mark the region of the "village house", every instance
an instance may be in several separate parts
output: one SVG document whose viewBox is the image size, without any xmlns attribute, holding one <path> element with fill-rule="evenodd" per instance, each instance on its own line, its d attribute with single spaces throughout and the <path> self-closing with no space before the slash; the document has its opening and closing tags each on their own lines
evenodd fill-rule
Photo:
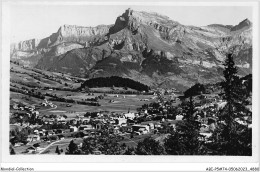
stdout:
<svg viewBox="0 0 260 172">
<path fill-rule="evenodd" d="M 125 119 L 126 118 L 133 119 L 137 116 L 133 113 L 128 113 L 124 114 Z"/>
<path fill-rule="evenodd" d="M 102 113 L 97 113 L 97 117 L 103 117 L 105 115 Z"/>
<path fill-rule="evenodd" d="M 122 131 L 120 131 L 120 127 L 118 126 L 114 126 L 113 132 L 114 134 L 118 134 Z"/>
<path fill-rule="evenodd" d="M 47 105 L 48 104 L 44 102 L 40 104 L 43 106 L 46 107 Z"/>
<path fill-rule="evenodd" d="M 91 118 L 89 117 L 85 117 L 81 118 L 81 121 L 84 122 L 84 121 L 89 122 Z"/>
<path fill-rule="evenodd" d="M 56 123 L 61 124 L 66 124 L 67 123 L 66 120 L 60 120 Z"/>
<path fill-rule="evenodd" d="M 100 123 L 99 123 L 95 125 L 95 129 L 100 130 L 103 128 L 104 124 Z"/>
<path fill-rule="evenodd" d="M 123 118 L 119 118 L 117 119 L 118 121 L 118 125 L 120 125 L 120 127 L 123 123 L 127 123 L 127 119 Z"/>
<path fill-rule="evenodd" d="M 64 133 L 66 131 L 63 129 L 58 129 L 54 131 L 56 132 L 54 133 L 59 134 Z"/>
<path fill-rule="evenodd" d="M 59 139 L 60 140 L 64 140 L 65 139 L 64 135 L 57 135 Z"/>
<path fill-rule="evenodd" d="M 77 132 L 78 130 L 79 129 L 75 126 L 70 126 L 70 132 Z"/>
<path fill-rule="evenodd" d="M 36 148 L 35 148 L 31 146 L 32 147 L 30 147 L 26 149 L 27 153 L 32 154 L 30 153 L 35 153 L 36 152 Z"/>
<path fill-rule="evenodd" d="M 34 130 L 34 134 L 38 135 L 39 133 L 39 131 L 38 130 Z"/>
<path fill-rule="evenodd" d="M 108 119 L 107 122 L 111 124 L 116 124 L 116 121 L 115 120 L 111 118 L 112 119 Z"/>
<path fill-rule="evenodd" d="M 95 128 L 91 125 L 82 125 L 79 127 L 79 131 L 85 130 L 86 131 L 87 130 L 91 130 Z"/>
<path fill-rule="evenodd" d="M 132 132 L 132 126 L 122 126 L 121 128 L 120 126 L 120 131 L 123 133 L 127 132 L 130 133 Z"/>
<path fill-rule="evenodd" d="M 50 136 L 55 135 L 55 132 L 52 130 L 46 131 L 48 134 L 46 135 Z"/>
<path fill-rule="evenodd" d="M 70 123 L 73 125 L 76 125 L 78 120 L 74 119 L 73 119 L 71 121 L 70 119 Z"/>
<path fill-rule="evenodd" d="M 13 104 L 13 109 L 18 110 L 19 108 L 18 109 L 18 104 Z"/>
<path fill-rule="evenodd" d="M 55 120 L 53 119 L 55 118 L 50 118 L 52 119 L 47 119 L 47 124 L 53 125 Z M 45 124 L 46 124 L 46 123 L 45 122 Z"/>
<path fill-rule="evenodd" d="M 177 124 L 182 122 L 182 120 L 168 120 L 166 121 L 165 121 L 161 124 L 164 126 L 169 126 L 175 129 Z"/>
<path fill-rule="evenodd" d="M 176 115 L 176 120 L 182 120 L 184 116 L 179 114 L 180 115 Z"/>
<path fill-rule="evenodd" d="M 39 114 L 39 111 L 32 111 L 32 114 L 36 115 L 36 117 L 39 116 L 40 112 Z"/>
<path fill-rule="evenodd" d="M 148 130 L 144 128 L 140 128 L 138 132 L 140 132 L 142 134 L 147 134 L 148 132 Z"/>
<path fill-rule="evenodd" d="M 121 126 L 127 126 L 127 123 L 122 123 Z"/>
<path fill-rule="evenodd" d="M 60 115 L 58 115 L 56 119 L 58 121 L 65 121 L 66 119 L 64 116 Z"/>
<path fill-rule="evenodd" d="M 85 118 L 84 115 L 77 114 L 76 117 L 77 117 L 76 120 L 81 120 Z"/>
<path fill-rule="evenodd" d="M 145 122 L 141 122 L 141 125 L 148 125 L 150 130 L 152 130 L 159 127 L 157 126 L 160 125 L 160 122 L 156 121 L 147 121 Z"/>
<path fill-rule="evenodd" d="M 39 131 L 38 133 L 40 137 L 44 135 L 44 132 L 43 131 Z"/>
<path fill-rule="evenodd" d="M 24 145 L 24 143 L 18 142 L 19 143 L 15 143 L 14 147 L 18 147 Z"/>
<path fill-rule="evenodd" d="M 140 125 L 136 124 L 132 126 L 132 131 L 137 132 L 147 130 L 147 132 L 150 132 L 150 127 L 147 125 Z"/>
<path fill-rule="evenodd" d="M 28 135 L 27 140 L 28 142 L 39 141 L 40 140 L 40 136 L 35 134 L 30 134 L 32 135 Z"/>
<path fill-rule="evenodd" d="M 208 125 L 203 125 L 200 129 L 200 133 L 201 137 L 200 135 L 199 140 L 207 142 L 209 142 L 208 138 L 209 139 L 212 135 L 212 132 L 210 130 Z"/>
</svg>

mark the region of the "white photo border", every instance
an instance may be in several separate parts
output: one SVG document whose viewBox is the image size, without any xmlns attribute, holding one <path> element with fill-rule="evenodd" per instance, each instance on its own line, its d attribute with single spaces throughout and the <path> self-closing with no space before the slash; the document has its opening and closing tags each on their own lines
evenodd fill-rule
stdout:
<svg viewBox="0 0 260 172">
<path fill-rule="evenodd" d="M 122 1 L 118 2 L 112 1 L 103 1 L 105 2 L 97 1 L 74 1 L 76 2 L 68 1 L 6 1 L 2 2 L 2 30 L 1 73 L 1 131 L 1 163 L 5 164 L 16 163 L 46 163 L 50 164 L 57 163 L 124 163 L 154 163 L 160 165 L 160 163 L 174 163 L 178 164 L 183 163 L 233 163 L 239 164 L 244 163 L 255 163 L 259 162 L 259 105 L 259 66 L 259 1 L 248 1 L 226 1 L 222 2 L 210 1 L 188 1 L 184 2 L 180 1 L 131 1 L 126 2 Z M 253 149 L 252 156 L 175 156 L 133 156 L 119 155 L 115 156 L 111 155 L 98 156 L 88 155 L 68 155 L 64 156 L 44 155 L 21 155 L 11 156 L 9 153 L 9 99 L 10 61 L 10 27 L 9 10 L 12 4 L 24 4 L 28 5 L 33 4 L 47 4 L 52 5 L 134 5 L 147 6 L 145 5 L 153 6 L 247 6 L 252 7 L 253 13 L 253 73 L 253 92 L 252 97 L 253 103 L 252 107 L 253 115 L 253 142 L 252 140 Z M 157 168 L 152 166 L 147 166 L 147 170 L 150 171 Z M 103 170 L 107 170 L 105 166 Z"/>
</svg>

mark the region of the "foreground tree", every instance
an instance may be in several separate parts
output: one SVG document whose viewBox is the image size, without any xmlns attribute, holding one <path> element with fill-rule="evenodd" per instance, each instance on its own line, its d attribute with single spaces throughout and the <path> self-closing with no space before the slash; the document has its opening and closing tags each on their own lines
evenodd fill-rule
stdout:
<svg viewBox="0 0 260 172">
<path fill-rule="evenodd" d="M 184 96 L 187 97 L 196 96 L 194 95 L 199 95 L 206 92 L 206 90 L 203 84 L 197 83 L 184 92 Z"/>
<path fill-rule="evenodd" d="M 211 146 L 212 154 L 229 155 L 252 155 L 252 132 L 250 128 L 246 125 L 240 124 L 245 122 L 248 125 L 248 121 L 246 122 L 244 116 L 251 116 L 251 112 L 248 111 L 245 107 L 245 103 L 248 96 L 247 90 L 245 90 L 241 81 L 237 75 L 237 69 L 233 60 L 232 54 L 228 54 L 224 64 L 225 68 L 223 72 L 225 79 L 222 83 L 221 86 L 224 91 L 223 99 L 227 102 L 226 106 L 219 112 L 219 117 L 218 126 L 216 131 L 213 135 L 212 140 L 213 142 Z M 236 122 L 240 120 L 240 123 Z"/>
<path fill-rule="evenodd" d="M 100 151 L 103 153 L 101 154 L 110 155 L 118 155 L 123 154 L 126 150 L 126 145 L 124 144 L 120 145 L 119 143 L 121 140 L 119 137 L 113 134 L 109 134 L 109 129 L 106 129 L 102 134 L 101 136 L 90 137 L 86 138 L 83 140 L 82 151 L 86 154 L 93 154 L 95 150 L 96 151 Z"/>
<path fill-rule="evenodd" d="M 147 138 L 146 138 L 142 141 L 138 142 L 137 149 L 136 147 L 135 154 L 140 155 L 162 155 L 164 154 L 164 150 L 162 145 L 160 145 L 160 142 L 153 139 L 154 138 L 149 137 Z M 130 153 L 132 153 L 131 151 Z"/>
<path fill-rule="evenodd" d="M 234 128 L 232 127 L 234 119 L 237 117 L 241 117 L 242 113 L 245 109 L 245 107 L 243 104 L 245 100 L 247 95 L 242 87 L 242 86 L 241 82 L 239 78 L 236 74 L 237 73 L 237 69 L 233 60 L 233 58 L 231 54 L 230 53 L 225 61 L 224 67 L 225 65 L 225 69 L 223 72 L 225 79 L 222 83 L 221 86 L 224 91 L 223 99 L 227 101 L 227 105 L 226 105 L 224 110 L 220 115 L 221 118 L 226 122 L 227 126 L 229 129 L 230 133 L 232 133 Z"/>
<path fill-rule="evenodd" d="M 204 142 L 200 141 L 201 136 L 200 133 L 200 126 L 201 128 L 200 122 L 196 121 L 194 116 L 193 116 L 195 111 L 193 102 L 192 97 L 190 97 L 190 101 L 188 103 L 188 107 L 183 107 L 185 113 L 184 120 L 181 122 L 176 126 L 176 130 L 171 133 L 164 141 L 165 152 L 170 155 L 199 155 L 206 154 L 206 150 L 204 144 Z"/>
<path fill-rule="evenodd" d="M 15 155 L 16 154 L 13 148 L 11 148 L 10 154 L 13 155 Z"/>
<path fill-rule="evenodd" d="M 82 150 L 85 154 L 94 154 L 92 153 L 96 150 L 94 149 L 98 149 L 97 143 L 94 137 L 87 137 L 89 138 L 85 138 L 83 141 Z"/>
<path fill-rule="evenodd" d="M 124 151 L 124 155 L 135 155 L 135 148 L 131 147 L 127 147 L 125 153 Z"/>
<path fill-rule="evenodd" d="M 67 149 L 67 150 L 66 154 L 70 155 L 75 154 L 81 154 L 80 150 L 78 148 L 77 144 L 75 144 L 73 140 L 72 140 L 69 145 Z"/>
<path fill-rule="evenodd" d="M 58 153 L 56 154 L 60 155 L 60 151 L 58 146 L 57 145 L 55 153 Z"/>
<path fill-rule="evenodd" d="M 28 126 L 27 128 L 23 128 L 21 131 L 17 130 L 16 130 L 10 133 L 12 134 L 9 135 L 14 136 L 10 141 L 13 145 L 16 143 L 20 142 L 24 144 L 27 144 L 28 143 L 27 139 L 29 134 L 32 132 L 30 128 Z"/>
<path fill-rule="evenodd" d="M 124 146 L 126 145 L 121 145 L 118 143 L 120 139 L 116 136 L 115 135 L 111 135 L 111 136 L 105 138 L 101 143 L 102 143 L 102 148 L 101 146 L 100 151 L 106 155 L 118 155 L 123 154 L 123 151 L 124 153 L 126 147 Z"/>
</svg>

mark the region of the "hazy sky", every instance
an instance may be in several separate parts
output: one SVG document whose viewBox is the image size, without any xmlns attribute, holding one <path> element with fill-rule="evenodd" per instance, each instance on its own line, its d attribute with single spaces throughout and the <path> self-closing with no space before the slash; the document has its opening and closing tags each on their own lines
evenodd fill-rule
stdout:
<svg viewBox="0 0 260 172">
<path fill-rule="evenodd" d="M 174 20 L 186 25 L 203 26 L 216 23 L 230 25 L 235 25 L 247 18 L 252 21 L 252 7 L 230 6 L 221 6 L 217 7 L 207 6 L 202 7 L 194 6 L 190 7 L 186 6 L 127 6 L 123 5 L 119 6 L 93 6 L 87 5 L 75 6 L 63 5 L 65 6 L 57 5 L 23 5 L 12 5 L 10 9 L 11 42 L 15 42 L 35 38 L 44 38 L 57 31 L 59 27 L 65 24 L 84 26 L 94 26 L 102 24 L 114 24 L 116 18 L 124 12 L 128 8 L 139 11 L 156 12 L 167 16 Z"/>
</svg>

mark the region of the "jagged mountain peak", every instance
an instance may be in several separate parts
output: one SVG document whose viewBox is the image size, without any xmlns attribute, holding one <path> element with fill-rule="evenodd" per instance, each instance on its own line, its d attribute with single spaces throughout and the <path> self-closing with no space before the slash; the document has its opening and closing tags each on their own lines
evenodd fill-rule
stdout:
<svg viewBox="0 0 260 172">
<path fill-rule="evenodd" d="M 167 16 L 159 14 L 160 13 L 153 12 L 137 11 L 130 8 L 127 8 L 124 13 L 117 18 L 121 20 L 121 21 L 130 22 L 134 21 L 142 24 L 151 25 L 151 23 L 158 23 L 167 25 L 168 24 L 179 24 L 179 23 L 171 19 Z"/>
<path fill-rule="evenodd" d="M 238 25 L 230 25 L 216 24 L 212 24 L 208 25 L 208 27 L 223 28 L 227 30 L 228 32 L 230 31 L 232 32 L 241 30 L 250 28 L 252 26 L 252 22 L 248 19 L 247 18 L 245 19 L 237 24 Z"/>
<path fill-rule="evenodd" d="M 248 25 L 249 26 L 253 23 L 247 18 L 245 19 L 238 24 L 240 24 L 244 23 Z"/>
<path fill-rule="evenodd" d="M 128 16 L 139 17 L 148 17 L 148 16 L 150 17 L 159 18 L 167 20 L 169 20 L 171 19 L 167 16 L 160 14 L 156 12 L 150 11 L 152 12 L 141 11 L 137 11 L 130 8 L 128 9 L 124 12 L 128 14 Z"/>
<path fill-rule="evenodd" d="M 247 18 L 242 21 L 237 25 L 231 28 L 231 31 L 235 31 L 240 30 L 244 28 L 248 28 L 252 26 L 252 22 L 248 19 Z"/>
</svg>

